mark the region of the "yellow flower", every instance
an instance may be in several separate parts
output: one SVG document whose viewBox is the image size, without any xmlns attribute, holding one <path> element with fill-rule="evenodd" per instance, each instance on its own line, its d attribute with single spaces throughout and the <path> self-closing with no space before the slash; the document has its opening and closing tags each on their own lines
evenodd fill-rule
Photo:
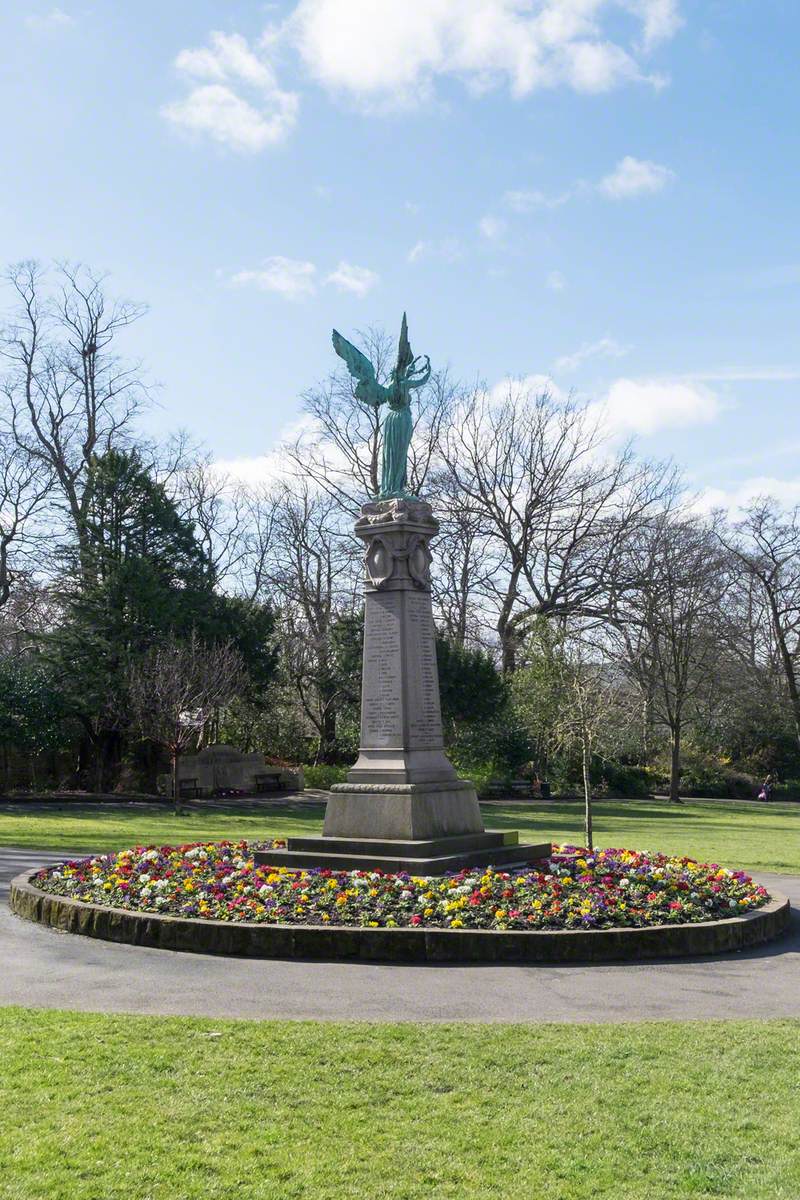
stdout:
<svg viewBox="0 0 800 1200">
<path fill-rule="evenodd" d="M 460 918 L 455 918 L 451 920 L 450 924 L 452 928 L 459 928 L 463 927 L 463 922 Z"/>
<path fill-rule="evenodd" d="M 434 914 L 434 910 L 431 906 L 424 909 L 424 916 L 429 917 Z"/>
</svg>

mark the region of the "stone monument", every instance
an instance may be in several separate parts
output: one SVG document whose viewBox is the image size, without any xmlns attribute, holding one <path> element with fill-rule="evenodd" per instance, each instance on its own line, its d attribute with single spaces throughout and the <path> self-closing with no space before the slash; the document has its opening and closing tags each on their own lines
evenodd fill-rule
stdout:
<svg viewBox="0 0 800 1200">
<path fill-rule="evenodd" d="M 471 865 L 532 862 L 550 855 L 551 844 L 521 845 L 515 832 L 485 831 L 473 783 L 460 779 L 444 752 L 431 591 L 431 541 L 440 529 L 429 504 L 407 490 L 407 453 L 413 427 L 410 411 L 410 393 L 430 377 L 430 360 L 420 367 L 411 352 L 404 313 L 397 362 L 388 387 L 378 383 L 370 360 L 334 330 L 332 343 L 356 379 L 355 398 L 374 407 L 387 403 L 389 411 L 382 424 L 383 444 L 381 487 L 378 498 L 363 505 L 354 531 L 365 543 L 365 604 L 360 751 L 346 783 L 332 786 L 321 838 L 290 837 L 286 851 L 256 852 L 258 862 L 289 866 L 400 871 L 434 875 Z"/>
</svg>

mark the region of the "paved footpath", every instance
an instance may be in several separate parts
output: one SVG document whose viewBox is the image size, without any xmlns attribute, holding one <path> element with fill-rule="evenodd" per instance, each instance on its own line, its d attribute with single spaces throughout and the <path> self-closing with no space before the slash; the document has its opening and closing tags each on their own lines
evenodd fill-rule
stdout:
<svg viewBox="0 0 800 1200">
<path fill-rule="evenodd" d="M 398 965 L 234 959 L 118 945 L 46 929 L 13 916 L 7 905 L 8 881 L 21 871 L 70 857 L 61 852 L 0 849 L 0 1004 L 148 1014 L 179 1014 L 218 1017 L 343 1020 L 521 1022 L 612 1022 L 648 1019 L 708 1019 L 800 1017 L 800 877 L 761 874 L 758 879 L 789 897 L 795 909 L 791 933 L 764 948 L 720 957 L 669 962 L 591 966 Z"/>
</svg>

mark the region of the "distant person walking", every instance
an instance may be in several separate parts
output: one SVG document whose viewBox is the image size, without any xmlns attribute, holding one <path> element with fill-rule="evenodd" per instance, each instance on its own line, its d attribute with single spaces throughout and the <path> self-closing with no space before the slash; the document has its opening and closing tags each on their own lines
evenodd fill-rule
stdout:
<svg viewBox="0 0 800 1200">
<path fill-rule="evenodd" d="M 778 781 L 777 776 L 770 771 L 765 778 L 758 798 L 763 801 L 768 802 L 771 798 L 772 792 Z"/>
</svg>

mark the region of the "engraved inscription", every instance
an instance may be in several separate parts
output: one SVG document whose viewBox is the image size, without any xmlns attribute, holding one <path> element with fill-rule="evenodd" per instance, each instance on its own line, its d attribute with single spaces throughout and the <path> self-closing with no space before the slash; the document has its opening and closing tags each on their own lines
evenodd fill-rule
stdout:
<svg viewBox="0 0 800 1200">
<path fill-rule="evenodd" d="M 401 592 L 369 593 L 366 598 L 362 696 L 361 745 L 370 748 L 400 747 L 403 743 L 400 617 Z"/>
<path fill-rule="evenodd" d="M 430 596 L 426 593 L 406 593 L 408 719 L 409 747 L 421 749 L 438 749 L 443 747 L 440 702 L 435 643 L 435 633 Z"/>
</svg>

